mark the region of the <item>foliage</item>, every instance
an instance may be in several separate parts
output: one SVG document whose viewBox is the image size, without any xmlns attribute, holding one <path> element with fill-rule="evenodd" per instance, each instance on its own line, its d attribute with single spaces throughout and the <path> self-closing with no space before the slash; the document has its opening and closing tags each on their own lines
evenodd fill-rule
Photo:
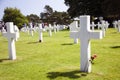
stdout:
<svg viewBox="0 0 120 80">
<path fill-rule="evenodd" d="M 55 22 L 57 24 L 62 24 L 67 25 L 71 23 L 72 21 L 68 13 L 67 12 L 63 12 L 53 11 L 53 10 L 50 6 L 46 5 L 48 6 L 45 6 L 45 12 L 40 13 L 40 17 L 43 22 L 45 22 L 53 24 Z"/>
<path fill-rule="evenodd" d="M 31 15 L 27 15 L 27 17 L 28 21 L 33 23 L 34 24 L 41 22 L 40 21 L 39 15 L 38 17 L 36 14 L 29 14 Z"/>
<path fill-rule="evenodd" d="M 28 23 L 28 21 L 26 17 L 21 13 L 19 9 L 15 8 L 9 8 L 7 7 L 4 11 L 3 21 L 6 22 L 14 22 L 14 24 L 18 26 L 20 29 L 24 23 Z"/>
<path fill-rule="evenodd" d="M 47 5 L 44 7 L 45 11 L 40 13 L 40 18 L 43 20 L 47 20 L 49 17 L 53 12 L 52 6 L 51 8 L 49 5 Z"/>
<path fill-rule="evenodd" d="M 53 12 L 52 6 L 51 8 L 49 5 L 47 5 L 43 8 L 45 9 L 45 13 L 52 14 Z"/>
<path fill-rule="evenodd" d="M 72 20 L 67 12 L 59 12 L 55 11 L 52 15 L 51 17 L 52 17 L 54 21 L 55 19 L 54 23 L 55 22 L 58 24 L 68 25 L 69 24 L 73 21 Z"/>
<path fill-rule="evenodd" d="M 120 11 L 120 5 L 119 7 L 120 3 L 120 0 L 65 0 L 65 3 L 68 7 L 69 5 L 68 13 L 69 13 L 71 17 L 75 17 L 81 15 L 86 15 L 97 16 L 100 17 L 98 16 L 109 17 L 116 18 L 120 18 L 120 13 L 119 15 Z"/>
</svg>

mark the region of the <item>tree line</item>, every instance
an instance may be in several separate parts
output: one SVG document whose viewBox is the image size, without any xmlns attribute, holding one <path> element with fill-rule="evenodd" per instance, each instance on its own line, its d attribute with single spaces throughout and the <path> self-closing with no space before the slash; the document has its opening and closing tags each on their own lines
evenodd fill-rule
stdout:
<svg viewBox="0 0 120 80">
<path fill-rule="evenodd" d="M 96 17 L 101 17 L 101 16 L 109 20 L 112 19 L 112 20 L 119 19 L 120 19 L 120 0 L 65 0 L 65 4 L 70 7 L 69 8 L 67 11 L 72 18 L 75 17 L 77 17 L 81 15 L 90 15 Z"/>
<path fill-rule="evenodd" d="M 14 24 L 18 26 L 20 28 L 22 28 L 25 23 L 28 25 L 30 21 L 31 23 L 32 21 L 33 25 L 34 25 L 38 23 L 47 23 L 54 24 L 54 23 L 58 24 L 62 24 L 66 25 L 71 23 L 72 20 L 67 12 L 61 12 L 55 11 L 48 5 L 47 5 L 43 8 L 45 9 L 43 13 L 42 11 L 39 16 L 35 14 L 29 14 L 31 15 L 24 16 L 19 9 L 15 8 L 8 7 L 4 9 L 4 13 L 2 21 L 3 20 L 5 22 L 14 22 Z"/>
<path fill-rule="evenodd" d="M 114 21 L 112 20 L 116 20 L 120 19 L 120 0 L 65 0 L 65 4 L 69 7 L 67 11 L 68 12 L 61 12 L 55 11 L 48 5 L 47 4 L 44 8 L 44 11 L 40 13 L 40 15 L 39 16 L 35 14 L 32 14 L 25 16 L 21 13 L 19 9 L 15 8 L 9 8 L 7 7 L 4 11 L 4 15 L 2 20 L 5 22 L 14 22 L 14 24 L 18 26 L 20 28 L 22 27 L 24 23 L 28 24 L 29 22 L 33 22 L 34 24 L 39 23 L 49 23 L 54 24 L 54 23 L 58 24 L 62 24 L 67 25 L 69 24 L 74 20 L 72 19 L 81 15 L 90 15 L 94 18 L 95 17 L 102 17 L 100 16 L 104 17 L 104 19 L 109 21 L 110 22 Z"/>
</svg>

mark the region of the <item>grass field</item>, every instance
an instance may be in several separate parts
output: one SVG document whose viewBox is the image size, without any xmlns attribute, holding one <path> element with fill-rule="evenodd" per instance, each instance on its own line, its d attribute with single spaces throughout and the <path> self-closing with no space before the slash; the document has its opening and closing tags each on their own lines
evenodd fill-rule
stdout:
<svg viewBox="0 0 120 80">
<path fill-rule="evenodd" d="M 93 54 L 97 54 L 97 58 L 95 60 L 93 65 L 92 66 L 92 72 L 90 73 L 89 74 L 80 72 L 80 43 L 78 44 L 73 44 L 73 39 L 70 39 L 69 36 L 69 31 L 63 31 L 57 32 L 55 35 L 54 32 L 52 37 L 49 37 L 47 32 L 44 32 L 44 41 L 43 43 L 39 43 L 38 40 L 38 33 L 35 33 L 33 37 L 30 36 L 26 33 L 21 32 L 19 40 L 16 43 L 17 59 L 13 61 L 12 60 L 8 60 L 8 46 L 7 39 L 1 36 L 1 33 L 0 36 L 0 80 L 120 80 L 120 33 L 119 33 L 114 29 L 111 28 L 106 31 L 106 36 L 101 40 L 91 40 L 91 53 Z"/>
</svg>

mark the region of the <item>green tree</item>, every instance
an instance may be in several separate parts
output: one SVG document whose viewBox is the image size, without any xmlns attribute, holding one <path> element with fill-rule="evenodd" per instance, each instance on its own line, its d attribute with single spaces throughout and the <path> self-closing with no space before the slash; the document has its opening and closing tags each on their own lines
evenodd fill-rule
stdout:
<svg viewBox="0 0 120 80">
<path fill-rule="evenodd" d="M 71 23 L 72 21 L 72 20 L 67 12 L 58 12 L 57 11 L 53 12 L 53 14 L 49 17 L 53 20 L 50 21 L 55 22 L 57 23 L 55 24 L 60 24 L 67 25 Z"/>
<path fill-rule="evenodd" d="M 39 15 L 38 17 L 36 14 L 29 14 L 31 15 L 27 15 L 27 18 L 29 22 L 33 22 L 33 24 L 39 23 L 40 21 Z"/>
<path fill-rule="evenodd" d="M 6 22 L 14 22 L 14 24 L 18 26 L 20 29 L 24 23 L 28 23 L 28 21 L 26 17 L 21 13 L 19 9 L 15 8 L 8 8 L 8 7 L 4 10 L 3 21 Z"/>
<path fill-rule="evenodd" d="M 45 9 L 43 13 L 42 11 L 40 14 L 40 17 L 43 22 L 47 22 L 47 23 L 51 22 L 51 20 L 50 16 L 52 15 L 53 11 L 52 7 L 51 7 L 48 5 L 47 5 L 43 8 Z"/>
<path fill-rule="evenodd" d="M 102 1 L 105 1 L 103 0 L 96 0 L 98 1 L 94 0 L 65 0 L 65 3 L 68 7 L 69 5 L 68 13 L 69 13 L 71 17 L 76 17 L 80 15 L 91 15 L 98 16 L 103 14 L 101 10 L 101 5 Z"/>
<path fill-rule="evenodd" d="M 119 17 L 120 19 L 120 13 L 119 15 L 120 11 L 120 5 L 119 7 L 120 3 L 120 0 L 65 0 L 65 4 L 68 6 L 69 6 L 68 12 L 71 17 L 76 17 L 82 15 L 86 14 L 85 15 L 97 16 L 100 17 L 98 16 L 109 17 L 117 17 L 118 18 Z"/>
<path fill-rule="evenodd" d="M 45 9 L 45 13 L 52 14 L 53 12 L 52 6 L 51 8 L 49 5 L 47 5 L 43 8 Z"/>
<path fill-rule="evenodd" d="M 104 15 L 110 18 L 111 17 L 115 19 L 120 19 L 120 0 L 105 0 L 102 5 L 102 8 L 104 12 Z"/>
<path fill-rule="evenodd" d="M 66 12 L 61 12 L 53 11 L 53 9 L 49 6 L 47 5 L 44 7 L 45 11 L 45 12 L 40 13 L 40 17 L 43 23 L 44 22 L 45 22 L 53 24 L 55 21 L 56 23 L 57 24 L 62 24 L 66 25 L 71 23 L 71 19 L 68 13 Z"/>
</svg>

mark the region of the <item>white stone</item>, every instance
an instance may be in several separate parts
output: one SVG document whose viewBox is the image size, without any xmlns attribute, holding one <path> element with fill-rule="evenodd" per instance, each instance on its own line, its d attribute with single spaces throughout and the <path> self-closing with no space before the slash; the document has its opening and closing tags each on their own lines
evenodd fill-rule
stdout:
<svg viewBox="0 0 120 80">
<path fill-rule="evenodd" d="M 77 32 L 78 32 L 79 28 L 78 27 L 78 21 L 74 21 L 69 25 L 70 27 L 70 37 L 73 38 L 71 36 L 73 32 L 73 34 Z M 74 43 L 77 44 L 78 42 L 78 38 L 74 37 Z"/>
<path fill-rule="evenodd" d="M 117 21 L 114 21 L 113 24 L 114 28 L 117 29 L 117 23 L 118 25 Z"/>
<path fill-rule="evenodd" d="M 81 56 L 80 54 L 81 58 L 80 62 L 81 60 L 80 64 L 81 62 L 80 68 L 82 69 L 79 69 L 83 72 L 87 72 L 90 73 L 91 71 L 91 61 L 90 63 L 91 58 L 90 43 L 90 39 L 101 39 L 102 37 L 102 31 L 97 32 L 99 31 L 94 32 L 96 31 L 91 31 L 90 28 L 90 16 L 86 16 L 88 15 L 84 16 L 80 16 L 80 31 L 75 33 L 73 36 L 74 37 L 80 38 L 80 42 L 81 46 L 80 52 Z"/>
<path fill-rule="evenodd" d="M 29 31 L 30 35 L 33 36 L 33 28 L 32 23 L 29 23 L 30 26 Z"/>
<path fill-rule="evenodd" d="M 60 25 L 57 25 L 57 32 L 59 32 Z"/>
<path fill-rule="evenodd" d="M 42 25 L 43 24 L 39 24 L 39 42 L 43 42 L 43 35 L 42 30 L 43 32 Z"/>
<path fill-rule="evenodd" d="M 26 28 L 27 30 L 28 36 L 30 32 L 30 28 L 27 26 Z"/>
<path fill-rule="evenodd" d="M 22 31 L 24 32 L 28 32 L 29 30 L 27 25 L 26 24 L 25 22 L 23 29 L 22 27 Z"/>
<path fill-rule="evenodd" d="M 105 21 L 105 30 L 107 30 L 108 29 L 109 25 L 108 21 Z"/>
<path fill-rule="evenodd" d="M 118 32 L 120 32 L 120 20 L 118 20 Z"/>
<path fill-rule="evenodd" d="M 93 32 L 95 27 L 96 26 L 94 22 L 93 21 L 91 25 Z"/>
<path fill-rule="evenodd" d="M 17 36 L 14 30 L 13 22 L 7 22 L 6 24 L 7 28 L 7 32 L 3 33 L 3 36 L 7 38 L 8 39 L 8 43 L 9 55 L 9 59 L 14 60 L 16 59 L 16 55 L 15 42 L 16 36 Z"/>
<path fill-rule="evenodd" d="M 50 23 L 48 28 L 49 32 L 49 35 L 51 38 L 52 34 L 52 28 Z"/>
<path fill-rule="evenodd" d="M 102 36 L 105 37 L 105 28 L 106 26 L 105 21 L 101 21 L 101 26 L 102 32 Z"/>
<path fill-rule="evenodd" d="M 100 22 L 97 23 L 98 29 L 98 31 L 101 27 L 101 26 Z"/>
<path fill-rule="evenodd" d="M 14 26 L 14 30 L 16 34 L 16 39 L 14 40 L 18 41 L 18 39 L 20 36 L 18 27 L 15 25 Z"/>
<path fill-rule="evenodd" d="M 54 23 L 53 30 L 54 28 L 54 33 L 56 33 L 57 29 L 56 23 L 55 25 Z"/>
</svg>

